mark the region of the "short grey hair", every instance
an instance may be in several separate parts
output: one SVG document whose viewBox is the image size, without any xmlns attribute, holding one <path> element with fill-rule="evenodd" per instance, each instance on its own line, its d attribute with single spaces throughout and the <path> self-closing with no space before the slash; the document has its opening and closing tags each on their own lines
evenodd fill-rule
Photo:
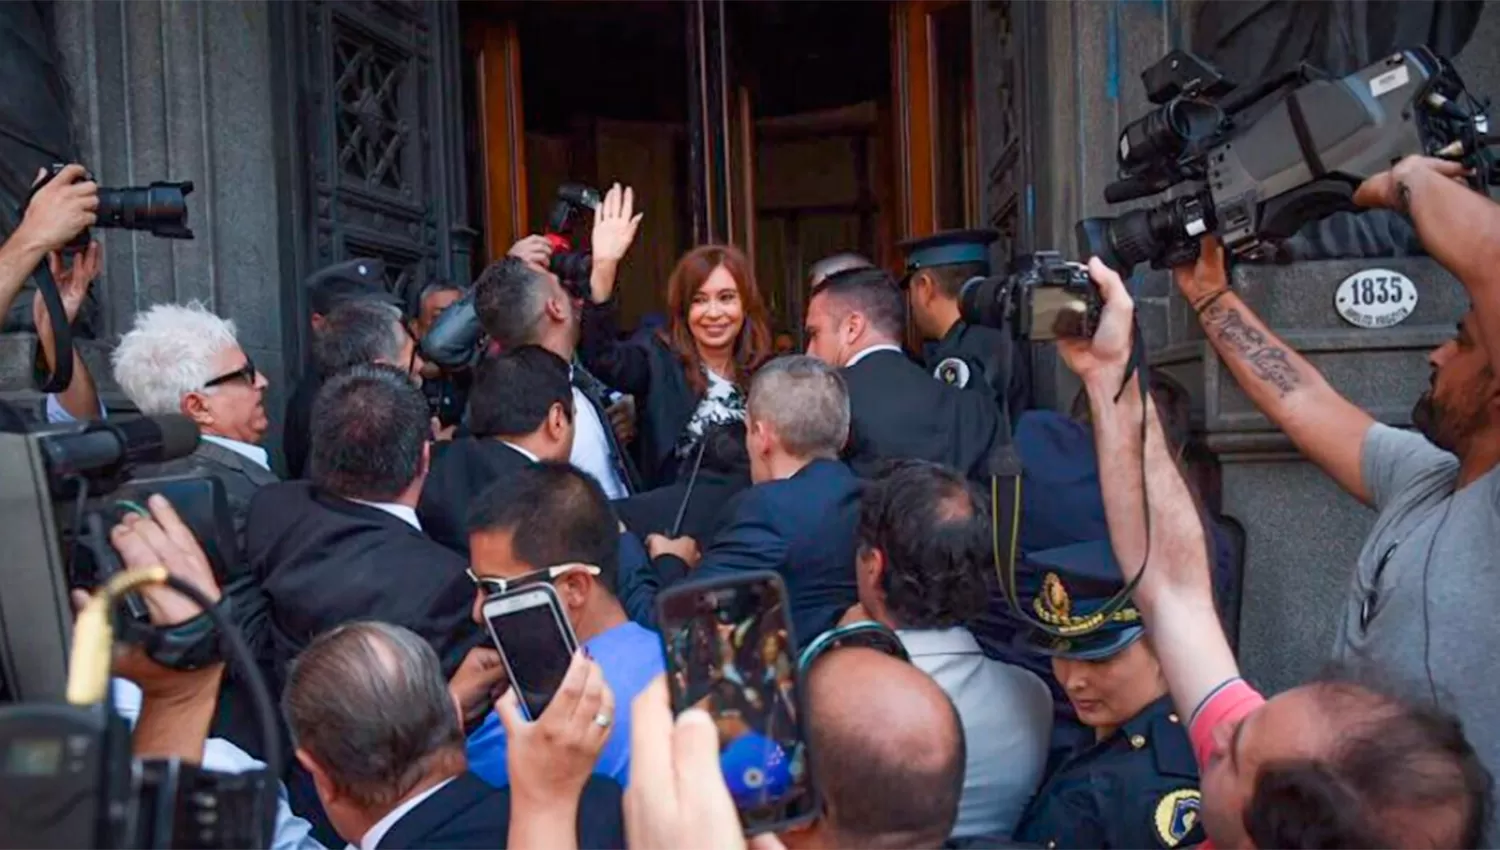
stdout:
<svg viewBox="0 0 1500 850">
<path fill-rule="evenodd" d="M 410 365 L 399 360 L 409 336 L 401 309 L 390 303 L 368 299 L 342 301 L 325 315 L 323 326 L 314 337 L 314 359 L 322 376 L 330 376 L 356 365 L 384 362 L 403 369 Z"/>
<path fill-rule="evenodd" d="M 344 624 L 319 636 L 290 664 L 281 704 L 296 747 L 309 753 L 339 791 L 364 808 L 387 807 L 408 794 L 439 756 L 464 753 L 464 737 L 435 652 L 425 639 L 403 627 L 369 621 Z"/>
<path fill-rule="evenodd" d="M 191 392 L 204 390 L 204 384 L 216 377 L 214 360 L 222 351 L 238 345 L 234 323 L 214 314 L 198 301 L 185 304 L 158 304 L 136 315 L 131 329 L 121 339 L 112 356 L 113 375 L 126 396 L 145 416 L 180 412 L 182 397 Z"/>
<path fill-rule="evenodd" d="M 747 407 L 749 419 L 772 425 L 787 453 L 804 458 L 838 456 L 847 440 L 850 426 L 850 412 L 848 391 L 843 377 L 834 369 L 816 358 L 805 355 L 786 355 L 767 362 L 757 372 L 751 386 Z"/>
<path fill-rule="evenodd" d="M 537 342 L 549 294 L 546 276 L 519 258 L 507 256 L 487 267 L 475 282 L 475 309 L 485 332 L 505 349 Z"/>
</svg>

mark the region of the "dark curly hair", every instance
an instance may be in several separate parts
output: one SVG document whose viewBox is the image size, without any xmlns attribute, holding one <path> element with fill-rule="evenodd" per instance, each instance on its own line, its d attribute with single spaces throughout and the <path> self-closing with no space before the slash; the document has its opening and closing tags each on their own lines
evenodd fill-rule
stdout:
<svg viewBox="0 0 1500 850">
<path fill-rule="evenodd" d="M 925 461 L 903 460 L 887 464 L 865 487 L 861 500 L 859 535 L 861 553 L 875 549 L 883 553 L 886 564 L 881 583 L 887 609 L 899 628 L 938 629 L 960 625 L 983 614 L 989 600 L 984 570 L 989 551 L 988 518 L 981 502 L 963 475 L 946 467 Z"/>
</svg>

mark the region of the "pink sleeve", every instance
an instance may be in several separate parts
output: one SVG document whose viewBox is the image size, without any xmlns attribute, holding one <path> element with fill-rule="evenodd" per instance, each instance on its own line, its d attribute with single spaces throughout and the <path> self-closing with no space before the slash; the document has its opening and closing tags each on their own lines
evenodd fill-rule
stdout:
<svg viewBox="0 0 1500 850">
<path fill-rule="evenodd" d="M 1237 723 L 1265 703 L 1264 697 L 1241 678 L 1236 678 L 1223 683 L 1201 703 L 1190 721 L 1189 732 L 1192 747 L 1201 768 L 1205 766 L 1213 748 L 1214 730 L 1221 725 Z"/>
</svg>

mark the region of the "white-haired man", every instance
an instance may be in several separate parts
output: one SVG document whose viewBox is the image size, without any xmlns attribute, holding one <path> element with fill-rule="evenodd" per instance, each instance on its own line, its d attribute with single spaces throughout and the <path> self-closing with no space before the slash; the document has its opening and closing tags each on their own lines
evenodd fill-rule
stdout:
<svg viewBox="0 0 1500 850">
<path fill-rule="evenodd" d="M 232 614 L 246 633 L 256 631 L 249 625 L 263 617 L 265 602 L 245 557 L 245 530 L 250 501 L 261 487 L 279 481 L 269 466 L 267 452 L 259 445 L 269 426 L 263 398 L 269 382 L 238 343 L 234 325 L 196 302 L 185 305 L 159 304 L 139 313 L 113 353 L 114 378 L 130 401 L 145 415 L 182 414 L 196 422 L 203 437 L 192 455 L 136 470 L 135 478 L 193 475 L 219 481 L 225 493 L 235 533 L 234 552 L 223 552 L 223 594 L 230 599 Z M 240 696 L 237 674 L 229 674 L 221 691 L 212 734 L 228 739 L 259 758 L 265 758 L 248 700 Z"/>
</svg>

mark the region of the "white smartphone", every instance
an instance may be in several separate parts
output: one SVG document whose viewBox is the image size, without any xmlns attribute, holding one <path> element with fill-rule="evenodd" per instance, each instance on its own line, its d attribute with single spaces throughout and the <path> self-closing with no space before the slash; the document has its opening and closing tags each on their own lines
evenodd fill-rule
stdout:
<svg viewBox="0 0 1500 850">
<path fill-rule="evenodd" d="M 488 598 L 483 605 L 482 610 L 488 629 L 505 665 L 511 686 L 516 689 L 522 709 L 530 721 L 540 717 L 559 689 L 578 646 L 576 637 L 564 613 L 556 592 L 550 584 L 535 584 L 505 594 Z"/>
</svg>

